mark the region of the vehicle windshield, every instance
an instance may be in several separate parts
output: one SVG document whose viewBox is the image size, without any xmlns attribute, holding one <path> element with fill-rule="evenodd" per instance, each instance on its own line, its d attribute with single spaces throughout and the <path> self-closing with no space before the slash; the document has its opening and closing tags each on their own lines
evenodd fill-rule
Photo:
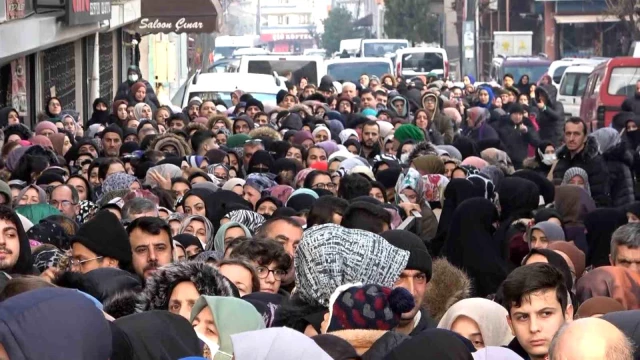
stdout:
<svg viewBox="0 0 640 360">
<path fill-rule="evenodd" d="M 196 96 L 204 100 L 221 100 L 225 103 L 227 107 L 232 107 L 231 98 L 231 92 L 218 92 L 212 91 L 210 92 L 190 92 L 188 96 L 189 100 Z M 276 104 L 276 94 L 259 93 L 255 92 L 250 92 L 251 95 L 256 99 L 264 103 Z"/>
<path fill-rule="evenodd" d="M 394 43 L 386 42 L 371 42 L 367 43 L 364 43 L 364 52 L 363 57 L 383 57 L 387 53 L 394 53 L 398 50 L 408 47 L 406 43 L 400 43 L 392 42 Z"/>
<path fill-rule="evenodd" d="M 559 84 L 561 81 L 563 75 L 568 67 L 569 66 L 561 66 L 557 68 L 556 68 L 553 74 L 552 73 L 553 82 L 557 84 Z"/>
<path fill-rule="evenodd" d="M 413 71 L 419 73 L 427 73 L 433 70 L 440 70 L 444 69 L 444 65 L 443 54 L 435 52 L 427 52 L 425 53 L 411 53 L 402 55 L 402 61 L 401 65 L 403 70 Z"/>
<path fill-rule="evenodd" d="M 348 81 L 356 83 L 358 82 L 361 75 L 366 74 L 370 76 L 374 75 L 380 78 L 385 74 L 389 74 L 391 72 L 390 65 L 385 62 L 355 62 L 351 63 L 338 63 L 327 65 L 327 74 L 337 81 Z"/>
<path fill-rule="evenodd" d="M 219 47 L 215 47 L 214 52 L 217 55 L 219 55 L 224 58 L 231 58 L 235 50 L 243 48 L 249 48 L 246 46 L 217 46 Z"/>
<path fill-rule="evenodd" d="M 511 73 L 514 77 L 516 84 L 523 75 L 528 75 L 531 83 L 537 83 L 540 78 L 548 71 L 549 65 L 547 64 L 537 64 L 535 65 L 528 65 L 524 66 L 520 65 L 505 66 L 503 70 L 503 74 Z"/>
<path fill-rule="evenodd" d="M 316 61 L 310 60 L 282 60 L 275 58 L 272 60 L 248 60 L 248 73 L 273 75 L 274 70 L 280 76 L 284 76 L 288 71 L 292 72 L 292 82 L 299 85 L 301 78 L 306 77 L 309 83 L 318 84 L 317 66 Z"/>
<path fill-rule="evenodd" d="M 617 67 L 612 70 L 609 82 L 608 91 L 609 95 L 622 95 L 628 97 L 635 94 L 636 84 L 640 79 L 640 68 L 636 67 Z"/>
<path fill-rule="evenodd" d="M 588 73 L 566 73 L 560 89 L 560 95 L 581 97 L 585 93 L 586 85 L 589 75 Z"/>
</svg>

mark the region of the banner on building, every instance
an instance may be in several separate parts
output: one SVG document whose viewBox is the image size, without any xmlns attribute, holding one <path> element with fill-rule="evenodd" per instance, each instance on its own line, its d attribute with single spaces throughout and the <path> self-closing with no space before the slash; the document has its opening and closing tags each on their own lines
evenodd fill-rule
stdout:
<svg viewBox="0 0 640 360">
<path fill-rule="evenodd" d="M 88 24 L 100 22 L 106 20 L 110 20 L 111 16 L 111 0 L 66 0 L 66 21 L 68 25 L 72 26 Z"/>
<path fill-rule="evenodd" d="M 18 112 L 20 116 L 27 116 L 27 99 L 26 58 L 22 57 L 11 62 L 11 104 Z"/>
</svg>

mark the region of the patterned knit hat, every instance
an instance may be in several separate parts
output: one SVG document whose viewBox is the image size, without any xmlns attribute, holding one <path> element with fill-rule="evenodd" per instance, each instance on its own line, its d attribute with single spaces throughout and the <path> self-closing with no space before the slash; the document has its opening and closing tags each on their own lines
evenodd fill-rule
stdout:
<svg viewBox="0 0 640 360">
<path fill-rule="evenodd" d="M 383 238 L 376 234 L 362 230 L 345 228 L 334 224 L 325 224 L 309 228 L 304 234 L 303 239 L 296 251 L 295 265 L 296 287 L 297 294 L 306 302 L 313 305 L 329 306 L 329 300 L 334 291 L 342 285 L 355 282 L 370 283 L 391 287 L 405 268 L 409 259 L 409 252 L 398 248 L 390 244 Z"/>
<path fill-rule="evenodd" d="M 356 284 L 348 284 L 338 288 L 331 297 L 330 314 L 330 321 L 326 332 L 354 329 L 377 330 L 391 330 L 399 324 L 400 316 L 404 313 L 411 311 L 415 305 L 412 295 L 405 289 L 400 287 L 393 289 L 373 284 L 366 285 Z"/>
</svg>

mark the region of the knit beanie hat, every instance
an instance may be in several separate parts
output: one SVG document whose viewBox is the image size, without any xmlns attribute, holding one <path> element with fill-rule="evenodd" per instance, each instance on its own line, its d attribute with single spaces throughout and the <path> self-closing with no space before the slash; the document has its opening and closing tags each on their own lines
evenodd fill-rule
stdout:
<svg viewBox="0 0 640 360">
<path fill-rule="evenodd" d="M 301 130 L 301 131 L 296 132 L 293 138 L 293 144 L 300 145 L 302 145 L 303 142 L 307 140 L 312 140 L 313 142 L 314 138 L 313 135 L 309 132 L 305 130 Z"/>
<path fill-rule="evenodd" d="M 428 281 L 432 278 L 432 259 L 422 239 L 412 232 L 404 230 L 390 230 L 379 234 L 392 245 L 398 248 L 409 251 L 410 254 L 408 262 L 405 269 L 410 270 L 417 270 L 425 273 Z"/>
<path fill-rule="evenodd" d="M 330 321 L 326 333 L 342 330 L 362 329 L 367 330 L 390 330 L 398 326 L 401 315 L 412 310 L 415 305 L 413 297 L 406 289 L 400 287 L 393 289 L 373 284 L 363 285 L 358 283 L 344 285 L 338 288 L 331 297 L 329 309 L 330 313 Z"/>
<path fill-rule="evenodd" d="M 105 256 L 113 258 L 120 262 L 119 267 L 124 269 L 132 262 L 132 254 L 128 235 L 116 216 L 108 210 L 101 210 L 93 218 L 82 225 L 71 241 L 72 245 L 77 242 L 83 245 L 93 252 L 98 256 Z"/>
<path fill-rule="evenodd" d="M 58 129 L 54 123 L 50 121 L 41 121 L 36 125 L 35 130 L 35 134 L 37 135 L 41 135 L 43 130 L 50 130 L 54 133 L 58 133 Z"/>
<path fill-rule="evenodd" d="M 123 139 L 123 132 L 121 128 L 117 125 L 113 124 L 105 128 L 101 133 L 100 137 L 102 138 L 108 133 L 115 133 L 119 135 L 120 139 Z"/>
<path fill-rule="evenodd" d="M 264 111 L 264 107 L 263 103 L 256 99 L 252 97 L 252 98 L 246 101 L 246 106 L 245 108 L 247 109 L 252 106 L 255 106 L 259 108 L 261 110 L 259 111 Z"/>
<path fill-rule="evenodd" d="M 394 133 L 394 137 L 398 142 L 402 143 L 407 140 L 412 139 L 419 142 L 425 140 L 425 135 L 423 130 L 412 124 L 402 124 Z"/>
</svg>

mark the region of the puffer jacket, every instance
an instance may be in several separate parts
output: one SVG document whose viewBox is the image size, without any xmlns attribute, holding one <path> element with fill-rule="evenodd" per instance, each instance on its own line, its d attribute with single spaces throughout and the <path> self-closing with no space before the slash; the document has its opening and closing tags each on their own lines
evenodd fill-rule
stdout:
<svg viewBox="0 0 640 360">
<path fill-rule="evenodd" d="M 581 152 L 572 157 L 568 149 L 564 145 L 557 150 L 558 161 L 553 173 L 554 182 L 561 183 L 565 173 L 570 168 L 575 167 L 579 167 L 585 170 L 589 178 L 589 183 L 592 197 L 598 206 L 608 206 L 609 202 L 610 187 L 609 180 L 609 172 L 603 157 L 600 153 L 596 139 L 592 136 L 588 136 L 585 146 Z"/>
<path fill-rule="evenodd" d="M 537 147 L 540 141 L 538 133 L 529 120 L 530 119 L 525 118 L 522 123 L 528 128 L 526 133 L 521 132 L 518 126 L 515 125 L 510 118 L 510 115 L 505 115 L 499 122 L 496 127 L 500 139 L 505 146 L 505 150 L 511 159 L 516 169 L 522 168 L 523 162 L 527 156 L 529 146 Z"/>
<path fill-rule="evenodd" d="M 422 105 L 426 110 L 426 99 L 429 97 L 433 97 L 436 101 L 436 107 L 434 112 L 430 121 L 435 127 L 444 137 L 444 143 L 448 145 L 452 144 L 454 136 L 454 130 L 453 121 L 442 113 L 443 101 L 436 95 L 432 93 L 427 93 L 423 95 L 421 101 Z"/>
<path fill-rule="evenodd" d="M 538 109 L 537 122 L 539 126 L 539 136 L 542 141 L 550 141 L 557 147 L 562 143 L 564 127 L 564 109 L 562 104 L 556 101 L 557 91 L 553 85 L 544 85 L 536 88 L 535 93 L 536 98 L 534 106 L 536 106 L 540 95 L 544 95 L 547 99 L 545 109 Z"/>
<path fill-rule="evenodd" d="M 631 171 L 633 164 L 633 157 L 625 144 L 621 142 L 604 152 L 603 157 L 606 163 L 609 174 L 609 181 L 611 192 L 610 194 L 613 207 L 619 208 L 628 205 L 633 202 L 635 197 L 634 192 L 634 187 L 635 181 Z"/>
</svg>

